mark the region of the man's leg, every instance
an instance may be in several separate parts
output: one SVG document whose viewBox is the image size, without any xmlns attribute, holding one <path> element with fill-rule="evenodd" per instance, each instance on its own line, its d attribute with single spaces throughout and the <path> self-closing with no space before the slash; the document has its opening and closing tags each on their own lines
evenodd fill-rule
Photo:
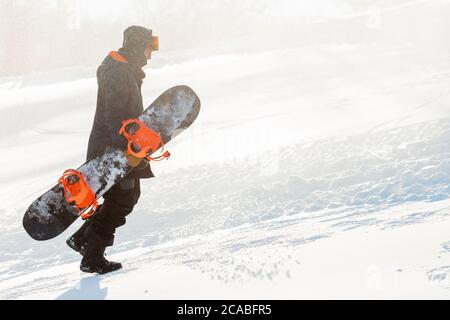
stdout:
<svg viewBox="0 0 450 320">
<path fill-rule="evenodd" d="M 103 204 L 99 211 L 90 219 L 88 224 L 84 233 L 85 244 L 85 253 L 81 265 L 82 270 L 88 272 L 95 272 L 102 273 L 110 271 L 109 269 L 113 268 L 117 269 L 122 266 L 119 264 L 113 265 L 104 258 L 105 247 L 113 245 L 116 228 L 126 224 L 126 216 L 131 213 L 139 198 L 140 194 L 140 183 L 139 179 L 124 179 L 114 186 L 103 196 L 104 200 Z"/>
</svg>

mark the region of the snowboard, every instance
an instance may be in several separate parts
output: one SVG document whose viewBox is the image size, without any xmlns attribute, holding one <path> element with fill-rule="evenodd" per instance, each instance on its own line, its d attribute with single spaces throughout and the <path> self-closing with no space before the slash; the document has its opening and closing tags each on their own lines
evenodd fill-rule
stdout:
<svg viewBox="0 0 450 320">
<path fill-rule="evenodd" d="M 181 133 L 193 123 L 199 114 L 201 102 L 199 98 L 193 90 L 187 86 L 176 86 L 164 92 L 144 111 L 138 119 L 153 131 L 159 134 L 164 145 Z M 23 219 L 23 227 L 32 238 L 40 241 L 52 239 L 66 230 L 79 216 L 80 212 L 76 206 L 67 202 L 62 184 L 58 183 L 34 201 L 25 212 Z M 86 162 L 77 169 L 97 200 L 113 186 L 133 170 L 127 159 L 124 149 L 109 147 L 103 154 Z"/>
</svg>

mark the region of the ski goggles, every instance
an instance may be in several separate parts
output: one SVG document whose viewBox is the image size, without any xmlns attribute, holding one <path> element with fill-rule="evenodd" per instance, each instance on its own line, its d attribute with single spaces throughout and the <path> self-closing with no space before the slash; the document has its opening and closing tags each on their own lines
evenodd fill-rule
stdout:
<svg viewBox="0 0 450 320">
<path fill-rule="evenodd" d="M 151 42 L 149 45 L 152 49 L 154 51 L 158 51 L 159 49 L 159 37 L 157 36 L 153 36 L 152 35 Z"/>
</svg>

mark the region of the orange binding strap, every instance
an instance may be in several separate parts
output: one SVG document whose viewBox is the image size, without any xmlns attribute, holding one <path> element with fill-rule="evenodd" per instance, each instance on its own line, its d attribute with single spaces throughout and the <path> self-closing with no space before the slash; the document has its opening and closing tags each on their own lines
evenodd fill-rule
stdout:
<svg viewBox="0 0 450 320">
<path fill-rule="evenodd" d="M 87 184 L 79 171 L 71 169 L 65 171 L 62 177 L 57 182 L 63 185 L 65 199 L 69 204 L 74 205 L 80 210 L 80 214 L 81 218 L 85 220 L 92 216 L 96 211 L 98 207 L 98 203 L 92 191 Z"/>
<path fill-rule="evenodd" d="M 171 154 L 167 151 L 164 151 L 164 145 L 159 134 L 149 128 L 141 121 L 137 119 L 130 119 L 123 122 L 119 134 L 123 135 L 128 141 L 128 153 L 140 159 L 146 159 L 150 161 L 160 161 L 169 158 Z M 152 154 L 160 148 L 162 148 L 161 155 L 155 157 L 151 157 Z"/>
</svg>

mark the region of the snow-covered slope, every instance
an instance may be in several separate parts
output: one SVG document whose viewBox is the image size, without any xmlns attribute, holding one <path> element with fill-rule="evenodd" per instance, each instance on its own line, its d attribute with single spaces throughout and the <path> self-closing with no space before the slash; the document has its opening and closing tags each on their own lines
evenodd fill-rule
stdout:
<svg viewBox="0 0 450 320">
<path fill-rule="evenodd" d="M 46 242 L 35 242 L 26 235 L 21 226 L 22 215 L 29 204 L 54 183 L 62 172 L 83 162 L 95 104 L 96 87 L 94 78 L 62 83 L 24 86 L 13 82 L 0 85 L 0 114 L 3 121 L 0 134 L 0 253 L 0 297 L 6 299 L 52 299 L 263 298 L 450 298 L 450 190 L 449 186 L 450 154 L 450 62 L 435 57 L 427 59 L 406 44 L 388 45 L 375 42 L 367 44 L 320 44 L 207 58 L 147 71 L 148 77 L 144 85 L 145 105 L 149 103 L 164 90 L 176 84 L 189 84 L 202 98 L 202 110 L 195 125 L 170 144 L 172 159 L 153 166 L 157 179 L 142 181 L 142 198 L 125 226 L 117 231 L 116 245 L 107 251 L 109 258 L 122 260 L 124 270 L 105 276 L 84 275 L 78 270 L 79 256 L 66 247 L 65 240 L 81 223 L 76 223 L 60 237 Z"/>
</svg>

